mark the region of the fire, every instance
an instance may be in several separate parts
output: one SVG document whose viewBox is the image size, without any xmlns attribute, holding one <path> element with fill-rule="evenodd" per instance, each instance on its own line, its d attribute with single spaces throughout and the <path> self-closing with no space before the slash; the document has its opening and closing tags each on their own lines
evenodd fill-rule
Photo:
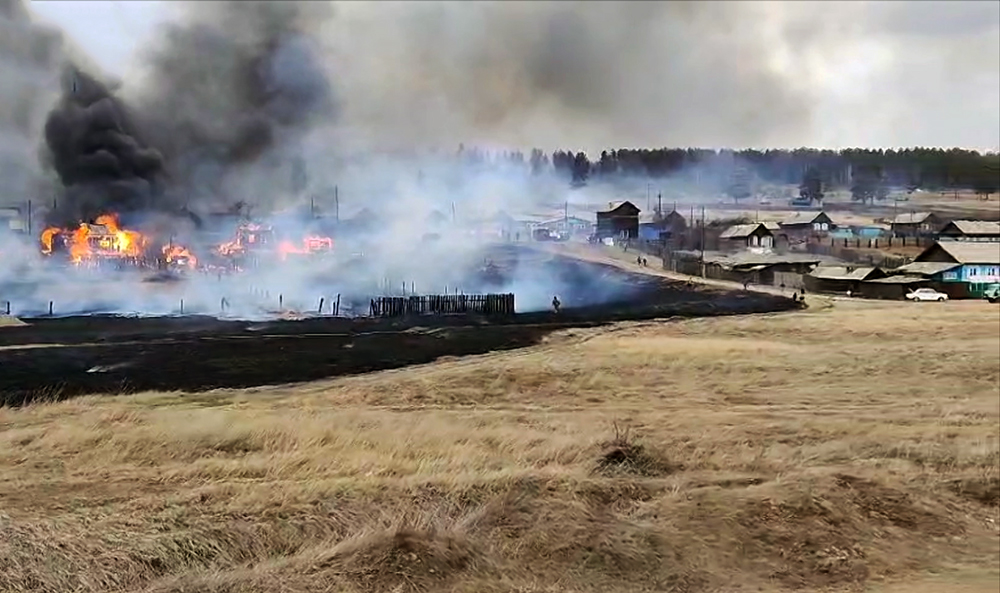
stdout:
<svg viewBox="0 0 1000 593">
<path fill-rule="evenodd" d="M 56 236 L 60 234 L 61 229 L 54 227 L 49 227 L 42 231 L 40 239 L 42 246 L 42 254 L 49 255 L 54 251 L 54 243 Z"/>
<path fill-rule="evenodd" d="M 169 265 L 186 266 L 192 269 L 197 268 L 197 258 L 186 248 L 180 245 L 168 244 L 163 247 L 163 253 L 165 261 Z"/>
<path fill-rule="evenodd" d="M 287 259 L 288 255 L 293 254 L 310 255 L 316 253 L 332 251 L 333 247 L 333 241 L 330 237 L 314 236 L 308 236 L 303 239 L 301 247 L 290 241 L 284 241 L 279 244 L 278 249 L 279 254 L 282 260 Z"/>
<path fill-rule="evenodd" d="M 147 239 L 139 232 L 122 229 L 119 225 L 118 218 L 115 214 L 105 214 L 96 218 L 93 224 L 81 223 L 73 230 L 50 227 L 43 230 L 40 239 L 42 246 L 42 253 L 48 255 L 54 253 L 56 238 L 61 236 L 68 250 L 71 261 L 75 264 L 80 264 L 95 258 L 142 258 L 147 245 Z"/>
<path fill-rule="evenodd" d="M 216 249 L 220 255 L 228 257 L 242 255 L 252 248 L 267 247 L 271 240 L 273 233 L 273 228 L 253 223 L 242 224 L 237 230 L 236 237 L 231 241 L 225 242 L 219 245 Z"/>
</svg>

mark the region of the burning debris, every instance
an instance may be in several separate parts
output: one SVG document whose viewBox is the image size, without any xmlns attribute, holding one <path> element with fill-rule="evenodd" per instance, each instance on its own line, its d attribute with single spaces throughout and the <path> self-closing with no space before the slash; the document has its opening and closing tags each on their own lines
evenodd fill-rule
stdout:
<svg viewBox="0 0 1000 593">
<path fill-rule="evenodd" d="M 283 241 L 279 244 L 278 249 L 279 257 L 283 260 L 287 260 L 289 255 L 303 255 L 308 256 L 312 255 L 329 253 L 333 251 L 333 241 L 331 237 L 313 236 L 308 236 L 303 239 L 301 246 L 289 241 Z"/>
<path fill-rule="evenodd" d="M 202 262 L 189 247 L 175 243 L 173 238 L 155 249 L 156 241 L 147 234 L 122 228 L 116 214 L 102 214 L 91 223 L 82 222 L 75 228 L 47 227 L 40 235 L 41 251 L 46 257 L 64 253 L 73 265 L 91 267 L 113 262 L 139 268 L 152 267 L 174 271 L 196 270 L 213 271 L 224 269 L 228 271 L 240 271 L 249 266 L 258 264 L 262 256 L 284 261 L 291 255 L 310 256 L 333 252 L 333 238 L 309 235 L 298 244 L 288 240 L 278 242 L 271 226 L 254 223 L 244 223 L 237 228 L 233 239 L 222 243 L 210 249 L 217 265 L 212 265 L 211 261 Z"/>
<path fill-rule="evenodd" d="M 51 255 L 60 252 L 67 253 L 71 262 L 76 265 L 98 264 L 108 260 L 129 260 L 135 262 L 145 258 L 149 242 L 147 237 L 136 231 L 122 229 L 119 225 L 118 217 L 113 214 L 104 214 L 96 218 L 93 223 L 81 223 L 74 230 L 55 227 L 46 228 L 41 234 L 42 254 Z"/>
</svg>

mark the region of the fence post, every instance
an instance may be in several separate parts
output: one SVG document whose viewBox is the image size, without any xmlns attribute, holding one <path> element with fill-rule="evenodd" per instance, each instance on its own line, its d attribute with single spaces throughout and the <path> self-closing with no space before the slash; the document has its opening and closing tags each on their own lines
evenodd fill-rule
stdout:
<svg viewBox="0 0 1000 593">
<path fill-rule="evenodd" d="M 9 316 L 11 311 L 11 304 L 9 300 L 7 302 L 6 300 L 5 308 L 6 312 L 5 314 Z"/>
<path fill-rule="evenodd" d="M 339 310 L 341 297 L 340 293 L 338 293 L 336 301 L 335 311 L 334 314 L 335 316 L 339 316 Z"/>
<path fill-rule="evenodd" d="M 325 298 L 321 297 L 318 308 L 318 314 L 322 315 L 323 310 L 323 306 L 325 301 Z"/>
<path fill-rule="evenodd" d="M 49 301 L 48 311 L 48 315 L 51 316 L 53 315 L 53 301 Z"/>
</svg>

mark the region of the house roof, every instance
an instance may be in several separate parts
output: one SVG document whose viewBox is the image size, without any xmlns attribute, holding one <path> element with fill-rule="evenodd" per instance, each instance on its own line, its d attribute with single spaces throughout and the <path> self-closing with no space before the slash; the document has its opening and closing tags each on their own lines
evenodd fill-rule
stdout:
<svg viewBox="0 0 1000 593">
<path fill-rule="evenodd" d="M 930 212 L 911 212 L 897 215 L 892 222 L 894 224 L 920 224 L 922 223 L 933 214 Z"/>
<path fill-rule="evenodd" d="M 781 226 L 796 225 L 811 224 L 822 215 L 826 213 L 822 211 L 801 211 L 794 213 L 780 222 Z"/>
<path fill-rule="evenodd" d="M 962 233 L 966 235 L 1000 235 L 1000 222 L 994 221 L 970 220 L 956 220 L 951 222 L 946 226 L 954 226 Z"/>
<path fill-rule="evenodd" d="M 957 267 L 962 264 L 946 262 L 913 262 L 895 269 L 894 272 L 901 272 L 906 274 L 929 277 Z"/>
<path fill-rule="evenodd" d="M 704 256 L 704 262 L 731 268 L 745 268 L 749 266 L 767 266 L 787 264 L 803 264 L 814 265 L 824 261 L 836 261 L 828 256 L 817 255 L 805 253 L 789 253 L 785 254 L 765 253 L 755 253 L 747 251 L 733 254 L 718 252 L 706 252 Z M 700 259 L 701 253 L 697 251 L 679 251 L 673 251 L 674 255 L 687 259 Z"/>
<path fill-rule="evenodd" d="M 909 284 L 923 282 L 927 282 L 926 278 L 919 276 L 901 275 L 887 277 L 868 280 L 864 281 L 867 283 L 892 284 Z"/>
<path fill-rule="evenodd" d="M 602 212 L 608 213 L 618 211 L 620 208 L 624 211 L 632 210 L 638 213 L 642 211 L 630 201 L 626 200 L 627 201 L 615 202 L 609 202 L 609 209 Z"/>
<path fill-rule="evenodd" d="M 932 249 L 939 248 L 949 255 L 954 261 L 960 264 L 1000 264 L 1000 242 L 942 241 L 928 247 L 917 259 L 919 260 Z"/>
<path fill-rule="evenodd" d="M 851 268 L 839 266 L 828 266 L 824 267 L 817 267 L 808 274 L 815 278 L 829 280 L 852 280 L 859 281 L 864 280 L 870 275 L 879 269 L 875 267 L 865 267 Z"/>
<path fill-rule="evenodd" d="M 728 228 L 720 234 L 720 238 L 725 239 L 737 239 L 749 237 L 751 235 L 760 227 L 764 227 L 766 230 L 771 231 L 762 223 L 751 223 L 749 224 L 741 224 L 732 226 Z"/>
</svg>

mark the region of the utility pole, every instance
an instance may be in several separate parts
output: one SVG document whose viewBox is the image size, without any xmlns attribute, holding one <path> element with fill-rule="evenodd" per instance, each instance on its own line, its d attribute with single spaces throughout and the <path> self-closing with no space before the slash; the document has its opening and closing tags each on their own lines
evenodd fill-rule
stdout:
<svg viewBox="0 0 1000 593">
<path fill-rule="evenodd" d="M 647 205 L 647 211 L 651 210 L 650 209 L 650 201 L 651 183 L 647 182 L 647 190 L 646 194 L 647 200 L 646 207 Z"/>
<path fill-rule="evenodd" d="M 26 223 L 28 237 L 32 236 L 32 201 L 29 199 L 27 202 Z"/>
<path fill-rule="evenodd" d="M 339 223 L 339 196 L 338 187 L 336 184 L 334 187 L 334 205 L 335 221 Z"/>
<path fill-rule="evenodd" d="M 657 213 L 661 220 L 663 216 L 662 211 L 662 192 L 658 192 L 658 200 Z"/>
<path fill-rule="evenodd" d="M 700 267 L 701 275 L 704 279 L 705 275 L 705 265 L 704 261 L 705 247 L 705 207 L 703 204 L 702 208 L 701 227 L 701 246 Z"/>
</svg>

